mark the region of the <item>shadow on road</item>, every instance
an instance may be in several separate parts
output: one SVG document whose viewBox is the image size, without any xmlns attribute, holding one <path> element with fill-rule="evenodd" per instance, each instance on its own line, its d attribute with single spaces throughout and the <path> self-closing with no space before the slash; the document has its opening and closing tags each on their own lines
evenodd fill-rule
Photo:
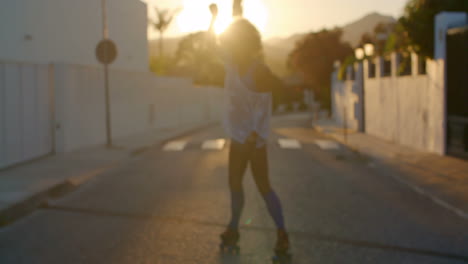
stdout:
<svg viewBox="0 0 468 264">
<path fill-rule="evenodd" d="M 445 259 L 451 259 L 468 263 L 468 256 L 433 250 L 417 248 L 406 247 L 362 240 L 355 240 L 342 238 L 335 236 L 308 232 L 289 230 L 290 235 L 296 240 L 301 239 L 307 239 L 324 242 L 329 242 L 363 248 L 374 249 L 411 254 L 415 255 L 435 257 Z M 97 210 L 79 208 L 56 206 L 48 206 L 41 209 L 48 210 L 63 211 L 81 214 L 112 217 L 130 218 L 134 219 L 147 220 L 176 223 L 188 223 L 209 226 L 224 227 L 224 224 L 220 223 L 172 217 L 160 217 L 155 215 L 142 213 L 126 213 L 113 211 Z M 224 255 L 220 254 L 220 263 L 224 263 L 228 264 L 235 263 L 241 263 L 241 259 L 248 256 L 242 254 L 238 256 L 232 255 Z M 247 226 L 241 226 L 241 229 L 254 231 L 267 232 L 275 232 L 275 229 L 258 226 L 249 225 Z"/>
</svg>

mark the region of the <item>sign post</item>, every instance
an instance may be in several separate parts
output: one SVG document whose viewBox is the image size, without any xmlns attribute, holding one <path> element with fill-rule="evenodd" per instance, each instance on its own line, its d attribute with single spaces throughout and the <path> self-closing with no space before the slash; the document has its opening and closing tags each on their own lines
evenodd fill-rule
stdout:
<svg viewBox="0 0 468 264">
<path fill-rule="evenodd" d="M 106 0 L 102 0 L 102 9 L 103 31 L 103 39 L 98 44 L 96 48 L 96 56 L 99 62 L 103 64 L 104 68 L 104 77 L 105 99 L 106 127 L 106 143 L 107 147 L 112 147 L 111 119 L 110 103 L 110 99 L 108 69 L 108 65 L 112 63 L 116 59 L 117 53 L 117 48 L 113 41 L 112 42 L 109 38 L 107 21 L 106 4 Z"/>
</svg>

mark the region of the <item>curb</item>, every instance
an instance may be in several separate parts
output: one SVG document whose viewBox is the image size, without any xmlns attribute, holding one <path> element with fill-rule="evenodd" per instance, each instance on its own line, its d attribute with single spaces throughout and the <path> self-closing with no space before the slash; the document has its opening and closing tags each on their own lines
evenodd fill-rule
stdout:
<svg viewBox="0 0 468 264">
<path fill-rule="evenodd" d="M 112 163 L 86 173 L 81 174 L 77 176 L 73 176 L 67 179 L 57 183 L 24 199 L 23 200 L 0 211 L 0 228 L 9 225 L 23 217 L 31 213 L 36 209 L 40 207 L 47 207 L 49 199 L 56 199 L 62 197 L 67 194 L 70 193 L 92 179 L 109 171 L 117 166 L 121 162 L 112 162 Z"/>
<path fill-rule="evenodd" d="M 0 212 L 0 228 L 11 224 L 15 221 L 27 215 L 33 211 L 37 208 L 41 206 L 51 197 L 55 197 L 59 194 L 70 188 L 70 187 L 66 180 L 62 182 L 58 183 L 51 186 L 49 188 L 39 192 L 19 202 L 8 207 Z"/>
<path fill-rule="evenodd" d="M 128 159 L 141 154 L 147 151 L 152 147 L 161 145 L 178 138 L 186 136 L 211 127 L 219 123 L 217 122 L 211 122 L 211 123 L 195 127 L 169 137 L 165 139 L 159 140 L 155 143 L 142 147 L 134 149 L 128 151 L 129 156 L 118 161 L 111 162 L 96 169 L 94 169 L 76 176 L 72 176 L 62 181 L 52 185 L 47 188 L 32 195 L 0 211 L 0 228 L 7 226 L 24 217 L 31 213 L 36 209 L 40 207 L 47 207 L 49 199 L 57 199 L 75 190 L 84 184 L 96 177 L 110 171 L 118 166 L 119 164 Z"/>
<path fill-rule="evenodd" d="M 416 193 L 430 200 L 437 205 L 451 212 L 465 220 L 468 220 L 468 213 L 461 209 L 441 199 L 435 195 L 421 187 L 408 181 L 394 173 L 385 173 L 385 174 L 401 184 L 407 186 Z M 331 137 L 335 140 L 341 143 L 342 145 L 359 154 L 365 156 L 372 161 L 382 167 L 388 166 L 385 164 L 383 164 L 381 160 L 376 158 L 371 154 L 366 153 L 361 151 L 348 143 L 345 143 L 341 137 L 335 133 L 327 133 L 323 132 L 324 129 L 318 126 L 313 126 L 314 130 L 318 132 Z M 405 164 L 407 164 L 403 161 L 400 161 Z"/>
</svg>

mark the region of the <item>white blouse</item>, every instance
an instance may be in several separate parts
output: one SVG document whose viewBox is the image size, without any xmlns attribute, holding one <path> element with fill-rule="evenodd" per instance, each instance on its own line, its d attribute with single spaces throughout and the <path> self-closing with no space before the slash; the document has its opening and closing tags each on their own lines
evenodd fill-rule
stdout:
<svg viewBox="0 0 468 264">
<path fill-rule="evenodd" d="M 239 143 L 244 144 L 252 132 L 256 132 L 258 136 L 257 147 L 260 147 L 264 145 L 270 133 L 270 122 L 272 107 L 272 94 L 269 92 L 254 92 L 255 82 L 254 73 L 259 64 L 254 62 L 249 69 L 242 77 L 236 66 L 231 63 L 225 63 L 226 74 L 225 83 L 225 113 L 223 122 L 224 128 L 229 137 Z"/>
</svg>

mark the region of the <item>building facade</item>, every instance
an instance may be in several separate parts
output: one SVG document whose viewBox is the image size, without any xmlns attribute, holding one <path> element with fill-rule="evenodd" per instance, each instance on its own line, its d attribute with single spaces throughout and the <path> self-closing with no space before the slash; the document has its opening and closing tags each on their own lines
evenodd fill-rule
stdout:
<svg viewBox="0 0 468 264">
<path fill-rule="evenodd" d="M 97 0 L 1 0 L 0 5 L 0 60 L 5 61 L 36 63 L 42 64 L 57 63 L 88 65 L 98 65 L 95 55 L 95 48 L 97 44 L 103 37 L 102 2 Z M 107 9 L 109 36 L 116 44 L 118 49 L 118 56 L 112 67 L 119 69 L 147 71 L 148 67 L 147 20 L 147 5 L 138 0 L 107 0 Z"/>
</svg>

